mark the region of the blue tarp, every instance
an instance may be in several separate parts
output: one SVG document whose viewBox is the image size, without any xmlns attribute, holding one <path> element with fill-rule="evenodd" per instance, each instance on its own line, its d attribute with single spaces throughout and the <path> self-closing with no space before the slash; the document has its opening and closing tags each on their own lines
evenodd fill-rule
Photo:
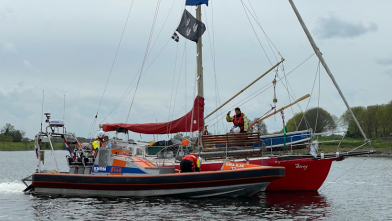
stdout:
<svg viewBox="0 0 392 221">
<path fill-rule="evenodd" d="M 190 5 L 193 6 L 202 4 L 206 4 L 208 7 L 208 0 L 186 0 L 186 5 Z"/>
</svg>

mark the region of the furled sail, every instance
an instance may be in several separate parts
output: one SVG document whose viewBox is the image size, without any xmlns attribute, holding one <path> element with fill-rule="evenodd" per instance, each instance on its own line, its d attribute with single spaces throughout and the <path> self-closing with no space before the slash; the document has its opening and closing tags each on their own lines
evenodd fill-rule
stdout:
<svg viewBox="0 0 392 221">
<path fill-rule="evenodd" d="M 178 119 L 174 120 L 170 122 L 158 123 L 129 124 L 121 123 L 116 123 L 104 124 L 102 127 L 103 131 L 114 131 L 118 128 L 122 128 L 136 133 L 149 134 L 164 134 L 184 132 L 192 132 L 202 130 L 203 124 L 204 102 L 204 98 L 198 96 L 195 99 L 194 104 L 192 110 L 182 117 Z"/>
</svg>

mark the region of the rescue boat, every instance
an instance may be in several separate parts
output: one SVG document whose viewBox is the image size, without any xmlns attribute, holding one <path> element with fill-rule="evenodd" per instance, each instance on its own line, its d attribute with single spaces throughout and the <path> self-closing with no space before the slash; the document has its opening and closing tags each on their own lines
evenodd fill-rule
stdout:
<svg viewBox="0 0 392 221">
<path fill-rule="evenodd" d="M 37 194 L 98 197 L 106 196 L 123 197 L 142 197 L 165 196 L 198 198 L 209 197 L 248 197 L 265 190 L 271 181 L 284 177 L 286 170 L 282 167 L 273 167 L 226 161 L 219 170 L 184 173 L 176 173 L 175 165 L 159 165 L 159 163 L 153 163 L 144 158 L 130 155 L 127 151 L 118 151 L 105 147 L 101 147 L 96 156 L 91 154 L 92 150 L 83 145 L 76 145 L 75 149 L 70 147 L 65 137 L 77 139 L 74 135 L 66 133 L 66 129 L 61 121 L 49 121 L 49 125 L 45 131 L 38 132 L 36 139 L 36 149 L 38 161 L 38 170 L 28 178 L 22 180 L 33 182 L 24 190 Z M 50 139 L 54 137 L 62 137 L 70 153 L 66 159 L 69 170 L 65 172 L 59 172 L 55 170 L 41 170 L 42 151 L 41 147 L 43 142 L 48 142 L 54 151 Z"/>
</svg>

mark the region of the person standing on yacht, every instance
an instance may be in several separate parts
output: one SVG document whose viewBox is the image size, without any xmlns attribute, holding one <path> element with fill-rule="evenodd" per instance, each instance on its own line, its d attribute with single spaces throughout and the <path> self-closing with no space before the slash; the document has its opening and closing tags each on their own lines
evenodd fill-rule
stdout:
<svg viewBox="0 0 392 221">
<path fill-rule="evenodd" d="M 230 115 L 231 111 L 228 112 L 226 118 L 227 122 L 233 122 L 235 127 L 239 127 L 240 129 L 240 133 L 246 133 L 248 130 L 248 125 L 249 121 L 247 117 L 244 113 L 243 114 L 238 106 L 236 109 L 235 107 L 235 113 L 236 113 L 232 118 Z"/>
</svg>

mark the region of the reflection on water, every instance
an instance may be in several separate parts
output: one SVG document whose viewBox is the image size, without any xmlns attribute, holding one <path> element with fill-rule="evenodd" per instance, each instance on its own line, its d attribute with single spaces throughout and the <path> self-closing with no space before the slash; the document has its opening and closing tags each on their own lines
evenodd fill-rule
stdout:
<svg viewBox="0 0 392 221">
<path fill-rule="evenodd" d="M 29 175 L 35 170 L 36 161 L 34 152 L 0 152 L 0 206 L 0 220 L 127 220 L 187 220 L 191 219 L 202 220 L 276 220 L 280 219 L 295 220 L 392 220 L 392 193 L 391 189 L 392 177 L 392 159 L 382 158 L 369 159 L 336 181 L 336 179 L 360 162 L 364 158 L 350 158 L 341 162 L 333 162 L 329 175 L 324 184 L 326 188 L 319 192 L 274 192 L 260 193 L 256 198 L 245 198 L 233 199 L 229 198 L 193 199 L 163 198 L 74 198 L 55 196 L 38 196 L 21 193 L 25 186 L 19 180 Z M 61 170 L 66 170 L 66 163 L 64 157 L 66 151 L 55 151 Z M 48 154 L 45 164 L 45 169 L 54 169 L 55 165 Z M 23 159 L 16 162 L 15 157 Z"/>
<path fill-rule="evenodd" d="M 243 219 L 247 220 L 256 219 L 317 219 L 328 216 L 331 212 L 331 207 L 326 201 L 326 197 L 316 192 L 302 192 L 298 193 L 261 193 L 258 197 L 249 199 L 245 198 L 231 199 L 232 198 L 204 199 L 153 198 L 72 198 L 40 196 L 34 196 L 32 207 L 34 210 L 34 215 L 43 219 L 59 219 L 63 218 L 70 219 L 97 220 L 116 220 L 128 217 L 141 220 L 166 219 L 174 220 L 183 218 L 209 220 L 234 219 Z"/>
</svg>

